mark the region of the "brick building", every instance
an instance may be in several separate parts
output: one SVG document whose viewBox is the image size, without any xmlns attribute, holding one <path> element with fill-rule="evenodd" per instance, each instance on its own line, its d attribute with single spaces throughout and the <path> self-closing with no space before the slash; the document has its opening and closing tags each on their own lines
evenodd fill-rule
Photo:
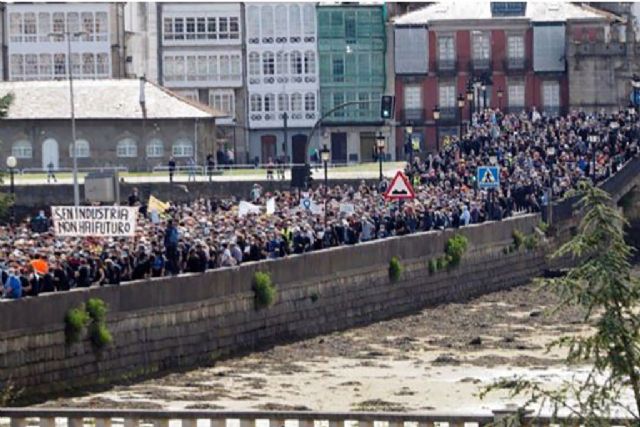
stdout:
<svg viewBox="0 0 640 427">
<path fill-rule="evenodd" d="M 566 59 L 566 40 L 570 34 L 569 28 L 589 28 L 607 25 L 609 19 L 597 10 L 563 2 L 520 2 L 500 3 L 483 0 L 474 2 L 452 1 L 437 3 L 395 18 L 394 23 L 396 118 L 396 153 L 401 156 L 408 141 L 419 142 L 421 150 L 435 150 L 446 136 L 459 134 L 461 124 L 469 120 L 470 111 L 486 106 L 511 111 L 529 110 L 533 108 L 549 113 L 564 112 L 569 105 L 569 86 Z M 440 113 L 439 119 L 434 121 L 434 110 L 437 106 Z M 463 109 L 459 109 L 459 96 L 465 100 Z"/>
</svg>

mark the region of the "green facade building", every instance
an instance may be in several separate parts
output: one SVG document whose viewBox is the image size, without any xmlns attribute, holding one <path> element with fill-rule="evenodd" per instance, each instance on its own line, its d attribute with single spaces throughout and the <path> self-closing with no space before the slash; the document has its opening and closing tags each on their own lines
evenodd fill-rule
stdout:
<svg viewBox="0 0 640 427">
<path fill-rule="evenodd" d="M 333 163 L 345 163 L 351 161 L 372 161 L 375 142 L 375 134 L 382 122 L 380 118 L 380 99 L 385 90 L 385 55 L 386 47 L 385 24 L 385 13 L 383 5 L 368 5 L 345 4 L 341 5 L 318 5 L 317 10 L 319 68 L 320 82 L 320 107 L 323 115 L 336 106 L 349 102 L 358 101 L 363 103 L 349 106 L 332 113 L 324 122 L 322 142 L 331 149 Z"/>
</svg>

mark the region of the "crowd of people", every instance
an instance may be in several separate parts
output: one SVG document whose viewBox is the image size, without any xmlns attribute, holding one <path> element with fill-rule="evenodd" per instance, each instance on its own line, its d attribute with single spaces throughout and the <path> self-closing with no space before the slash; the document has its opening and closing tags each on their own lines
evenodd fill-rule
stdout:
<svg viewBox="0 0 640 427">
<path fill-rule="evenodd" d="M 528 113 L 504 114 L 499 111 L 487 110 L 475 116 L 461 139 L 454 138 L 438 152 L 422 156 L 411 154 L 405 171 L 415 188 L 416 198 L 402 203 L 386 202 L 382 195 L 389 183 L 330 186 L 327 190 L 321 184 L 303 196 L 304 204 L 296 191 L 266 192 L 256 184 L 246 198 L 254 209 L 242 213 L 240 197 L 197 199 L 188 204 L 171 204 L 165 212 L 149 211 L 142 196 L 134 192 L 129 198 L 129 204 L 140 208 L 135 238 L 57 238 L 42 214 L 38 215 L 38 231 L 29 222 L 3 227 L 0 232 L 0 266 L 4 298 L 17 298 L 79 287 L 114 285 L 129 281 L 234 266 L 245 262 L 279 258 L 321 249 L 425 231 L 459 227 L 508 217 L 520 212 L 538 212 L 549 202 L 549 191 L 558 199 L 584 179 L 601 181 L 617 171 L 628 160 L 637 155 L 640 123 L 635 113 L 630 110 L 614 114 L 588 114 L 576 112 L 566 116 L 548 117 L 534 110 Z M 492 192 L 479 189 L 476 180 L 476 167 L 493 164 L 500 167 L 500 187 Z M 266 207 L 271 202 L 271 213 Z"/>
</svg>

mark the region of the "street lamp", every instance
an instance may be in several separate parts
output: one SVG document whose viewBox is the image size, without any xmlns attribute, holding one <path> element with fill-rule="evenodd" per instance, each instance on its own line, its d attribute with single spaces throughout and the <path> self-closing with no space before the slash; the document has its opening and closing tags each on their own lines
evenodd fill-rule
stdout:
<svg viewBox="0 0 640 427">
<path fill-rule="evenodd" d="M 79 193 L 78 174 L 77 163 L 76 140 L 76 132 L 75 115 L 74 102 L 73 79 L 73 69 L 71 59 L 71 37 L 76 37 L 89 34 L 86 32 L 76 32 L 62 31 L 64 32 L 49 33 L 49 37 L 65 37 L 67 41 L 67 66 L 69 79 L 70 101 L 71 126 L 72 140 L 71 144 L 73 166 L 72 170 L 73 176 L 74 202 L 74 206 L 79 207 Z"/>
<path fill-rule="evenodd" d="M 320 151 L 321 160 L 324 164 L 324 206 L 324 226 L 326 231 L 327 223 L 327 211 L 328 189 L 328 163 L 330 159 L 330 151 L 325 143 Z"/>
<path fill-rule="evenodd" d="M 590 143 L 592 152 L 592 159 L 593 163 L 592 178 L 593 183 L 595 186 L 596 180 L 596 145 L 599 139 L 599 135 L 594 131 L 593 131 L 589 134 L 588 139 Z"/>
<path fill-rule="evenodd" d="M 464 96 L 460 93 L 457 100 L 457 103 L 459 111 L 459 138 L 461 141 L 462 137 L 462 121 L 463 111 L 465 104 L 465 100 Z"/>
<path fill-rule="evenodd" d="M 412 165 L 413 163 L 413 157 L 414 151 L 412 141 L 413 126 L 406 126 L 405 129 L 405 138 L 407 145 L 409 149 L 409 164 Z"/>
<path fill-rule="evenodd" d="M 435 123 L 436 137 L 436 149 L 439 153 L 439 144 L 438 125 L 438 121 L 440 118 L 440 111 L 438 106 L 436 105 L 433 110 L 433 118 Z"/>
<path fill-rule="evenodd" d="M 382 182 L 383 178 L 382 165 L 383 157 L 385 149 L 386 142 L 385 137 L 380 131 L 376 137 L 376 144 L 379 163 L 379 181 Z"/>
<path fill-rule="evenodd" d="M 15 195 L 14 176 L 14 172 L 17 165 L 17 159 L 13 156 L 9 156 L 6 160 L 6 164 L 9 169 L 10 175 L 10 193 L 12 197 L 11 213 L 9 214 L 11 215 L 10 219 L 12 226 L 15 222 Z"/>
<path fill-rule="evenodd" d="M 486 83 L 487 82 L 483 81 L 480 86 L 483 94 L 483 110 L 487 108 L 487 88 Z"/>
<path fill-rule="evenodd" d="M 549 169 L 549 185 L 547 199 L 547 224 L 551 226 L 552 220 L 552 215 L 553 209 L 552 205 L 553 197 L 553 190 L 554 180 L 553 171 L 555 160 L 555 147 L 549 146 L 546 151 L 548 162 L 550 164 Z"/>
<path fill-rule="evenodd" d="M 498 107 L 501 111 L 501 104 L 503 95 L 503 91 L 502 88 L 498 88 L 497 91 L 498 103 Z"/>
</svg>

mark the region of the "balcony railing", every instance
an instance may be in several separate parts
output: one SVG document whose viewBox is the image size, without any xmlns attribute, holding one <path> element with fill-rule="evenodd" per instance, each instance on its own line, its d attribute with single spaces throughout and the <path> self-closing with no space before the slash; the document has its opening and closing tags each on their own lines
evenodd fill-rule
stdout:
<svg viewBox="0 0 640 427">
<path fill-rule="evenodd" d="M 508 58 L 503 61 L 504 70 L 511 71 L 520 71 L 524 70 L 528 68 L 528 61 L 523 57 L 519 57 L 515 58 Z"/>
<path fill-rule="evenodd" d="M 458 116 L 458 108 L 454 107 L 441 107 L 440 110 L 440 116 L 439 121 L 445 122 L 449 122 L 457 120 Z"/>
<path fill-rule="evenodd" d="M 444 72 L 451 71 L 449 72 L 457 71 L 457 60 L 455 59 L 438 59 L 437 64 L 437 70 L 440 72 Z"/>
<path fill-rule="evenodd" d="M 419 123 L 424 122 L 425 110 L 421 108 L 410 108 L 401 110 L 401 119 L 404 123 L 408 122 L 412 122 Z"/>
<path fill-rule="evenodd" d="M 474 71 L 487 71 L 491 69 L 491 67 L 492 63 L 490 58 L 473 58 L 470 63 L 471 69 Z"/>
</svg>

